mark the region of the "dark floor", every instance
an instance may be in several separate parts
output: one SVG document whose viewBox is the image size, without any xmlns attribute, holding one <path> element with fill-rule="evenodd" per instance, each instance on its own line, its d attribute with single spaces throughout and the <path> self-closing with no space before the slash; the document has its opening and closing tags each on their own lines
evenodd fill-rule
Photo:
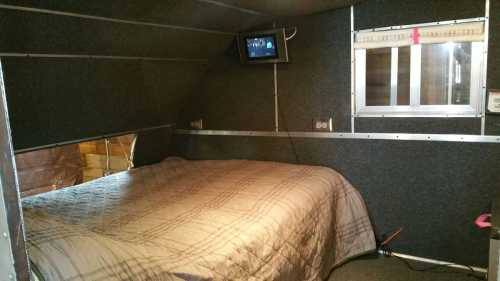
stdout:
<svg viewBox="0 0 500 281">
<path fill-rule="evenodd" d="M 433 280 L 440 281 L 470 281 L 485 280 L 480 278 L 476 278 L 469 276 L 467 271 L 444 267 L 436 268 L 429 272 L 417 272 L 409 270 L 404 262 L 394 257 L 363 257 L 345 264 L 333 271 L 328 281 L 416 281 L 429 281 Z M 409 262 L 416 268 L 427 268 L 434 265 L 421 263 Z"/>
</svg>

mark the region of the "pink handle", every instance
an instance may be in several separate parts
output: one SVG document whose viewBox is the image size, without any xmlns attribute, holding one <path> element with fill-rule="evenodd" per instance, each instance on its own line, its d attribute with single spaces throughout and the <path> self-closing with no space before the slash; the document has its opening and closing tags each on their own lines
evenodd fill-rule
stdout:
<svg viewBox="0 0 500 281">
<path fill-rule="evenodd" d="M 483 228 L 487 228 L 492 226 L 493 225 L 489 222 L 488 221 L 491 216 L 491 213 L 481 214 L 475 221 L 476 226 L 482 229 Z"/>
</svg>

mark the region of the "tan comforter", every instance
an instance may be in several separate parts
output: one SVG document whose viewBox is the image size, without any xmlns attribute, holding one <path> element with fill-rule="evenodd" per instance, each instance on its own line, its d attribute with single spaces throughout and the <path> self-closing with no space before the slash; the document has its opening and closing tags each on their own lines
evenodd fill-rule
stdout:
<svg viewBox="0 0 500 281">
<path fill-rule="evenodd" d="M 31 259 L 46 280 L 54 281 L 63 280 L 261 280 L 322 280 L 334 266 L 349 258 L 375 249 L 374 237 L 365 206 L 359 193 L 340 175 L 329 168 L 266 162 L 233 160 L 229 161 L 189 161 L 173 158 L 158 164 L 113 175 L 85 184 L 23 199 L 23 206 Z"/>
</svg>

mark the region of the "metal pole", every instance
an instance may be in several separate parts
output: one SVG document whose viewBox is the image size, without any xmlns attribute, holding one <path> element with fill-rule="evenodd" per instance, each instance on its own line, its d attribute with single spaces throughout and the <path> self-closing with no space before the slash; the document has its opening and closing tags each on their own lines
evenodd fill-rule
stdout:
<svg viewBox="0 0 500 281">
<path fill-rule="evenodd" d="M 104 176 L 110 175 L 111 174 L 110 161 L 110 142 L 108 138 L 106 138 L 105 141 L 106 159 L 106 168 L 104 172 Z"/>
<path fill-rule="evenodd" d="M 278 92 L 277 73 L 277 65 L 275 62 L 273 67 L 274 71 L 274 94 L 275 112 L 275 131 L 278 132 L 279 132 L 279 105 Z"/>
<path fill-rule="evenodd" d="M 354 35 L 355 37 L 354 30 L 355 26 L 354 25 L 354 7 L 355 6 L 351 5 L 350 9 L 350 13 L 351 39 L 351 89 L 350 93 L 351 97 L 351 133 L 355 133 L 355 104 L 356 100 L 355 99 L 355 63 L 354 42 Z"/>
<path fill-rule="evenodd" d="M 274 92 L 274 96 L 275 116 L 275 132 L 279 132 L 279 107 L 278 88 L 278 82 L 277 80 L 278 78 L 277 63 L 274 63 L 273 66 L 273 79 L 274 85 L 273 83 Z M 276 28 L 276 22 L 273 22 L 273 28 Z"/>
<path fill-rule="evenodd" d="M 486 135 L 486 110 L 487 88 L 487 78 L 488 56 L 489 32 L 489 26 L 490 4 L 490 0 L 485 0 L 485 26 L 484 49 L 484 54 L 483 59 L 484 57 L 483 70 L 482 88 L 481 103 L 481 135 Z"/>
</svg>

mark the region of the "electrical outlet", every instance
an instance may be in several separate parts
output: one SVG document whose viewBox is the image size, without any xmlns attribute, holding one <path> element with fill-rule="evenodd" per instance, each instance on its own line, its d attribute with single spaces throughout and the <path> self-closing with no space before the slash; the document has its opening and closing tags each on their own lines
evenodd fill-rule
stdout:
<svg viewBox="0 0 500 281">
<path fill-rule="evenodd" d="M 202 130 L 203 128 L 203 119 L 198 119 L 200 120 L 195 120 L 190 122 L 190 124 L 191 128 L 199 130 Z"/>
<path fill-rule="evenodd" d="M 316 118 L 314 119 L 313 120 L 313 131 L 332 132 L 333 130 L 333 119 L 331 118 L 327 119 L 321 118 Z"/>
</svg>

